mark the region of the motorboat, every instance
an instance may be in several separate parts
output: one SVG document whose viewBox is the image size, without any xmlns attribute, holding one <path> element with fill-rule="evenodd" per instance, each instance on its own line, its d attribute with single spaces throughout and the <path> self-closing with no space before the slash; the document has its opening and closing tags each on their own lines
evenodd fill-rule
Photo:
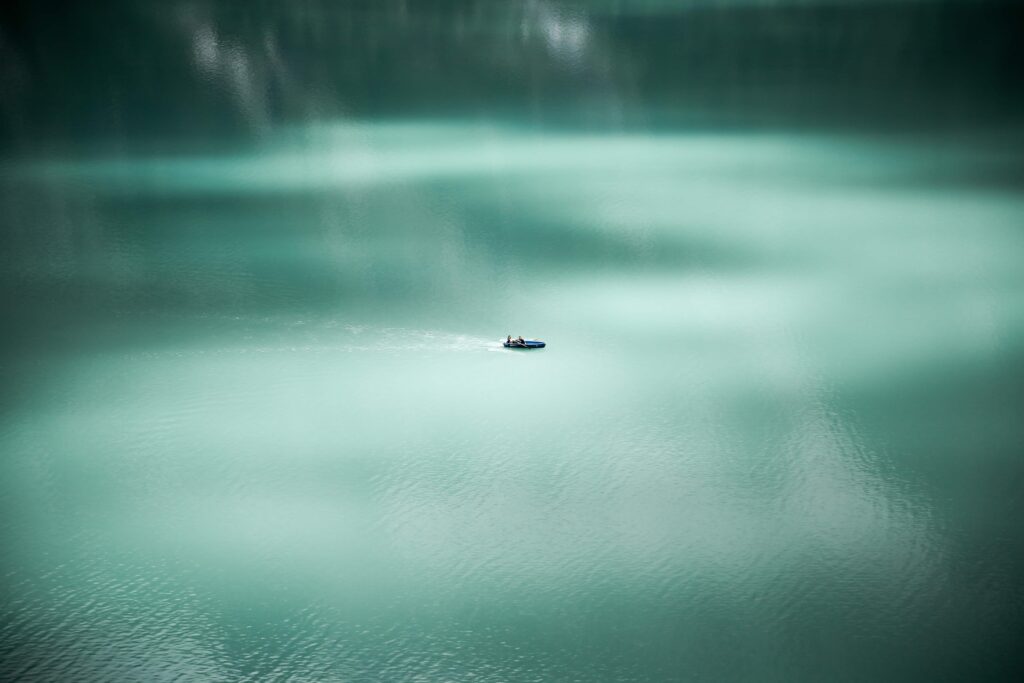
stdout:
<svg viewBox="0 0 1024 683">
<path fill-rule="evenodd" d="M 545 342 L 537 340 L 525 340 L 521 342 L 517 340 L 512 340 L 503 342 L 503 346 L 506 348 L 533 349 L 543 348 L 547 345 Z"/>
</svg>

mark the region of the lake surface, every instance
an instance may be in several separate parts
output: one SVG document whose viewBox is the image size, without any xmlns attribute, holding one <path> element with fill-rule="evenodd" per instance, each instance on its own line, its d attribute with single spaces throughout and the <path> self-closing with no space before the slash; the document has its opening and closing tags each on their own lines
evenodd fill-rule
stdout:
<svg viewBox="0 0 1024 683">
<path fill-rule="evenodd" d="M 658 1 L 627 10 L 619 2 L 331 6 L 314 3 L 273 8 L 203 2 L 82 11 L 80 34 L 29 10 L 2 23 L 8 65 L 0 181 L 4 339 L 0 359 L 0 678 L 15 680 L 393 681 L 972 680 L 1015 678 L 1024 612 L 1024 193 L 1019 101 L 1007 99 L 999 11 L 938 3 L 882 3 L 868 11 L 822 3 L 697 3 L 685 13 Z M 991 55 L 966 40 L 960 72 L 940 62 L 950 40 L 991 28 Z M 506 334 L 546 340 L 543 351 L 504 350 Z M 904 60 L 873 67 L 866 34 Z M 108 45 L 103 30 L 119 21 L 132 30 Z"/>
</svg>

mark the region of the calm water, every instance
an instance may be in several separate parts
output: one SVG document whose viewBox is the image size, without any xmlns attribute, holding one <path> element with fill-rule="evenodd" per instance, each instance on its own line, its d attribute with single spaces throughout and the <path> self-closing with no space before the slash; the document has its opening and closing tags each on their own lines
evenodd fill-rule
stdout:
<svg viewBox="0 0 1024 683">
<path fill-rule="evenodd" d="M 0 180 L 4 338 L 0 350 L 0 678 L 13 680 L 362 681 L 974 680 L 1015 678 L 1024 615 L 1024 191 L 1024 151 L 1000 6 L 884 2 L 868 11 L 825 3 L 699 3 L 681 13 L 658 1 L 629 9 L 614 2 L 305 5 L 241 8 L 231 3 L 152 4 L 72 11 L 79 33 L 37 11 L 15 11 L 0 24 L 6 62 Z M 506 334 L 545 339 L 548 349 L 521 353 L 500 348 Z"/>
</svg>

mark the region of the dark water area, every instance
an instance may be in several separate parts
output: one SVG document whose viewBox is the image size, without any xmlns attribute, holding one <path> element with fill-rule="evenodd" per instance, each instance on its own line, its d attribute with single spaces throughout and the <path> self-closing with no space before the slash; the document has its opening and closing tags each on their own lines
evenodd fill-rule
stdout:
<svg viewBox="0 0 1024 683">
<path fill-rule="evenodd" d="M 188 145 L 250 139 L 280 125 L 341 118 L 451 116 L 487 119 L 502 115 L 535 125 L 605 128 L 664 126 L 791 126 L 958 131 L 1018 124 L 1024 108 L 1018 28 L 1024 21 L 1024 11 L 1017 2 L 713 2 L 410 2 L 400 1 L 335 3 L 320 1 L 291 2 L 107 3 L 103 12 L 89 6 L 16 3 L 3 9 L 3 144 L 12 149 L 118 142 Z"/>
<path fill-rule="evenodd" d="M 120 2 L 92 5 L 5 4 L 0 21 L 0 681 L 154 680 L 339 681 L 1014 680 L 1020 676 L 1019 634 L 1024 632 L 1024 160 L 1018 3 L 990 2 L 540 2 Z M 505 350 L 507 334 L 546 340 L 542 351 Z"/>
</svg>

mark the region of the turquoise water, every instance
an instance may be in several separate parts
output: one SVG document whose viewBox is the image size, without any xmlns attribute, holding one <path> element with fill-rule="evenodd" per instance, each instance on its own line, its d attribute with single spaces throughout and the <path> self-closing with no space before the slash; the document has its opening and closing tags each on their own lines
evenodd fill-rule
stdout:
<svg viewBox="0 0 1024 683">
<path fill-rule="evenodd" d="M 703 680 L 957 680 L 1012 678 L 1024 593 L 1024 195 L 1019 191 L 1019 131 L 971 119 L 953 132 L 871 126 L 778 124 L 788 99 L 761 110 L 762 125 L 734 125 L 719 94 L 700 100 L 700 123 L 664 119 L 678 92 L 649 98 L 630 22 L 665 21 L 663 2 L 637 16 L 607 2 L 585 10 L 567 3 L 485 14 L 484 60 L 516 60 L 511 82 L 526 89 L 604 73 L 603 88 L 645 117 L 572 123 L 574 108 L 543 87 L 534 105 L 567 118 L 541 121 L 530 109 L 459 97 L 488 90 L 484 82 L 456 85 L 422 65 L 422 78 L 440 87 L 429 113 L 415 105 L 421 91 L 375 60 L 369 44 L 416 35 L 431 45 L 461 45 L 480 28 L 441 2 L 436 25 L 412 30 L 402 10 L 265 9 L 238 18 L 219 4 L 178 6 L 155 25 L 141 60 L 155 69 L 171 60 L 155 26 L 174 26 L 186 39 L 180 66 L 236 107 L 248 134 L 220 137 L 218 108 L 200 99 L 176 132 L 110 95 L 110 107 L 125 106 L 113 134 L 88 128 L 69 95 L 64 134 L 46 128 L 60 113 L 9 97 L 12 126 L 0 168 L 4 340 L 0 365 L 0 678 L 13 680 L 660 681 Z M 268 88 L 320 43 L 292 37 L 323 22 L 366 18 L 370 37 L 348 33 L 363 77 L 337 64 L 338 102 L 318 91 L 307 99 Z M 507 334 L 546 340 L 543 351 L 510 351 L 500 345 Z M 402 88 L 374 95 L 375 79 Z M 619 105 L 587 104 L 603 118 Z"/>
</svg>

